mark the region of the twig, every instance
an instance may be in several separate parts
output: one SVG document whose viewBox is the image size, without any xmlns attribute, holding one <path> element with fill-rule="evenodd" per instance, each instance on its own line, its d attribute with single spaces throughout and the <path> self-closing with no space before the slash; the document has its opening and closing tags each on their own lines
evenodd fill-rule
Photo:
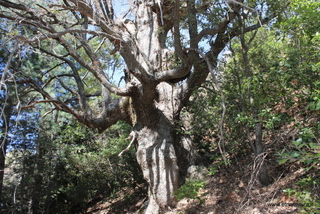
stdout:
<svg viewBox="0 0 320 214">
<path fill-rule="evenodd" d="M 136 132 L 134 131 L 132 131 L 129 136 L 130 137 L 126 138 L 126 140 L 130 140 L 131 138 L 131 141 L 129 145 L 128 145 L 126 149 L 125 149 L 119 153 L 118 157 L 121 157 L 124 152 L 128 151 L 134 142 L 135 142 L 136 138 Z"/>
<path fill-rule="evenodd" d="M 246 193 L 241 202 L 239 206 L 239 210 L 240 210 L 251 200 L 245 201 L 249 194 L 251 190 L 253 185 L 257 179 L 257 177 L 261 167 L 262 166 L 267 155 L 265 152 L 260 154 L 255 157 L 254 162 L 252 168 L 253 172 L 252 170 L 250 181 L 248 182 L 248 186 L 246 189 Z"/>
</svg>

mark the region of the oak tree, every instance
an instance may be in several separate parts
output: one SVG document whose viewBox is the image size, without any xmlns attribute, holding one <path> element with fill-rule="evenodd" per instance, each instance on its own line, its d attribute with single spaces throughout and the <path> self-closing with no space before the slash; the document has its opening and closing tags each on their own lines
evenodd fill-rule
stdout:
<svg viewBox="0 0 320 214">
<path fill-rule="evenodd" d="M 0 5 L 0 18 L 5 21 L 0 25 L 2 34 L 7 34 L 7 41 L 15 41 L 19 48 L 18 55 L 23 57 L 31 53 L 37 53 L 48 59 L 47 67 L 33 70 L 24 65 L 12 71 L 18 83 L 30 88 L 26 91 L 35 94 L 28 103 L 24 103 L 24 108 L 30 108 L 40 103 L 50 103 L 53 110 L 63 111 L 71 114 L 80 122 L 90 127 L 103 131 L 121 119 L 132 125 L 131 142 L 136 148 L 136 158 L 149 185 L 149 203 L 145 213 L 158 213 L 172 205 L 172 193 L 179 188 L 188 166 L 192 163 L 191 141 L 188 137 L 176 131 L 182 109 L 187 103 L 192 93 L 207 77 L 217 64 L 219 55 L 234 37 L 256 29 L 267 23 L 278 15 L 285 6 L 285 1 L 260 0 L 254 1 L 219 0 L 215 1 L 201 0 L 148 0 L 128 1 L 129 8 L 121 18 L 116 11 L 123 10 L 120 5 L 108 0 L 61 0 L 39 1 L 1 0 Z M 123 69 L 126 82 L 121 88 L 113 82 L 110 64 L 115 64 Z M 239 26 L 238 18 L 245 20 L 247 28 Z"/>
</svg>

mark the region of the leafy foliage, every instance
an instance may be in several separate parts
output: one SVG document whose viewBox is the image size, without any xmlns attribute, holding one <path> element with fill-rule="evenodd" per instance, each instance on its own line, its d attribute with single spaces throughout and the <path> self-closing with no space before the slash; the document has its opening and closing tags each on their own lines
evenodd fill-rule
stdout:
<svg viewBox="0 0 320 214">
<path fill-rule="evenodd" d="M 29 209 L 26 202 L 32 198 L 33 204 L 38 203 L 35 210 L 46 210 L 52 213 L 79 213 L 86 209 L 86 206 L 89 201 L 100 194 L 111 195 L 122 187 L 128 186 L 135 186 L 142 182 L 142 175 L 136 162 L 134 153 L 130 150 L 121 157 L 117 155 L 128 145 L 128 140 L 124 140 L 129 135 L 130 126 L 124 123 L 119 123 L 113 127 L 106 133 L 102 135 L 95 132 L 82 125 L 72 122 L 63 122 L 65 125 L 59 126 L 47 120 L 43 120 L 39 137 L 36 141 L 36 148 L 29 148 L 26 150 L 20 150 L 16 149 L 10 152 L 10 157 L 6 166 L 13 169 L 14 174 L 23 176 L 21 180 L 17 179 L 6 180 L 6 195 L 12 193 L 18 184 L 15 202 L 14 205 L 8 196 L 6 206 L 2 207 L 3 211 L 15 210 L 15 212 L 25 212 Z"/>
<path fill-rule="evenodd" d="M 200 189 L 205 187 L 205 181 L 197 179 L 195 180 L 191 179 L 187 179 L 186 181 L 174 194 L 176 197 L 178 201 L 179 201 L 185 198 L 190 199 L 197 199 L 201 202 L 199 203 L 204 203 L 204 201 L 198 195 Z"/>
<path fill-rule="evenodd" d="M 293 1 L 286 13 L 287 17 L 280 18 L 273 25 L 245 35 L 244 40 L 248 43 L 245 51 L 240 38 L 235 38 L 230 46 L 229 51 L 222 56 L 217 69 L 217 77 L 222 87 L 226 100 L 226 115 L 224 121 L 224 140 L 223 151 L 225 156 L 230 159 L 251 153 L 250 149 L 255 148 L 252 144 L 256 138 L 256 125 L 260 122 L 263 133 L 262 140 L 264 145 L 263 149 L 272 155 L 274 145 L 281 152 L 281 163 L 299 161 L 304 164 L 310 165 L 319 162 L 319 55 L 319 28 L 313 28 L 310 23 L 315 16 L 319 16 L 319 3 L 315 1 Z M 203 157 L 209 157 L 212 173 L 216 173 L 219 164 L 213 157 L 217 156 L 219 139 L 222 137 L 218 131 L 218 125 L 221 119 L 221 95 L 214 90 L 214 86 L 209 83 L 205 83 L 194 93 L 188 109 L 189 115 L 187 121 L 191 124 L 189 133 L 193 135 L 196 143 Z M 247 51 L 248 62 L 246 66 L 242 54 Z M 252 73 L 249 76 L 246 67 L 247 65 Z M 303 28 L 304 24 L 310 27 Z"/>
<path fill-rule="evenodd" d="M 315 195 L 318 193 L 316 193 L 320 186 L 320 182 L 319 173 L 316 174 L 318 175 L 308 175 L 296 183 L 297 187 L 296 189 L 295 189 L 290 188 L 283 190 L 289 197 L 293 197 L 297 198 L 298 202 L 302 205 L 302 210 L 301 208 L 300 213 L 308 214 L 317 213 L 319 212 L 320 202 L 320 198 Z"/>
<path fill-rule="evenodd" d="M 317 139 L 313 133 L 315 129 L 311 128 L 302 128 L 302 129 L 298 136 L 297 135 L 298 139 L 292 142 L 292 144 L 289 144 L 289 148 L 286 148 L 281 151 L 279 155 L 280 155 L 281 159 L 279 159 L 279 163 L 282 164 L 286 163 L 287 161 L 294 162 L 298 161 L 303 163 L 307 165 L 307 166 L 311 166 L 320 162 L 320 159 L 319 142 L 317 142 Z"/>
</svg>

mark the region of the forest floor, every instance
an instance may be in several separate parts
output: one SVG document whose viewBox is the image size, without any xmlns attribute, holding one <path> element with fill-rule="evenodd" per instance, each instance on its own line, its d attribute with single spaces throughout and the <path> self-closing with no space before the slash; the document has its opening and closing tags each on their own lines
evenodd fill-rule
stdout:
<svg viewBox="0 0 320 214">
<path fill-rule="evenodd" d="M 222 167 L 218 172 L 211 176 L 207 177 L 205 188 L 199 190 L 198 199 L 184 199 L 176 203 L 176 206 L 165 214 L 229 214 L 233 213 L 250 214 L 264 214 L 273 213 L 277 214 L 300 213 L 300 205 L 295 197 L 290 197 L 283 191 L 288 188 L 295 188 L 298 180 L 310 173 L 315 174 L 317 170 L 307 170 L 298 164 L 294 164 L 278 165 L 275 157 L 267 158 L 266 161 L 270 175 L 274 182 L 267 187 L 261 186 L 253 169 L 254 163 L 252 157 L 247 157 L 228 167 Z M 99 201 L 91 204 L 86 213 L 95 214 L 102 214 L 139 213 L 139 209 L 147 200 L 146 192 L 147 192 L 146 186 L 142 185 L 133 189 L 124 189 L 111 198 L 105 198 L 101 197 Z"/>
</svg>

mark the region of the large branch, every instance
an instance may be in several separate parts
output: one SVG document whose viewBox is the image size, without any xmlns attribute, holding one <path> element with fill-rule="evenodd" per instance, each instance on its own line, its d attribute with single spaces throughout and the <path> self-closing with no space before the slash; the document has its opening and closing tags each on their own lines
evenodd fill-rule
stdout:
<svg viewBox="0 0 320 214">
<path fill-rule="evenodd" d="M 188 18 L 188 22 L 189 28 L 188 26 L 189 31 L 190 43 L 190 48 L 197 48 L 198 46 L 198 42 L 201 40 L 197 41 L 198 30 L 197 17 L 197 11 L 195 5 L 195 0 L 187 0 L 187 8 Z"/>
<path fill-rule="evenodd" d="M 75 16 L 78 21 L 71 25 L 61 24 L 62 22 L 58 20 L 58 24 L 62 25 L 66 29 L 58 32 L 48 23 L 47 23 L 39 17 L 40 11 L 38 13 L 33 9 L 20 4 L 16 4 L 5 0 L 4 2 L 0 2 L 0 5 L 13 9 L 24 11 L 28 16 L 24 14 L 17 14 L 11 16 L 3 12 L 0 15 L 2 17 L 14 21 L 39 28 L 44 30 L 47 32 L 40 32 L 43 34 L 37 35 L 31 39 L 26 38 L 22 36 L 16 36 L 16 38 L 21 40 L 21 41 L 30 43 L 37 42 L 50 38 L 57 39 L 67 34 L 85 33 L 107 38 L 114 44 L 118 44 L 121 49 L 119 50 L 128 64 L 129 69 L 136 68 L 136 73 L 141 76 L 144 76 L 144 80 L 150 78 L 143 67 L 136 59 L 134 53 L 131 52 L 132 46 L 135 43 L 130 36 L 126 36 L 119 34 L 121 28 L 125 33 L 124 26 L 116 24 L 110 19 L 114 16 L 110 14 L 113 10 L 110 0 L 105 0 L 100 3 L 100 7 L 97 2 L 97 6 L 101 9 L 97 11 L 93 10 L 95 6 L 88 3 L 93 1 L 75 0 L 68 0 L 73 3 L 69 4 L 67 0 L 64 0 L 65 5 L 52 5 L 49 7 L 61 8 L 71 11 Z M 77 28 L 76 26 L 80 25 L 78 16 L 73 12 L 77 11 L 94 21 L 95 25 L 100 27 L 103 31 L 92 30 Z M 119 95 L 126 95 L 127 92 L 123 90 L 117 90 L 106 83 L 106 81 L 102 81 L 104 85 L 113 92 Z M 99 13 L 102 9 L 108 16 L 108 20 L 100 15 Z M 126 41 L 122 39 L 126 37 Z M 17 18 L 17 15 L 22 18 Z M 103 3 L 108 5 L 102 5 Z M 137 76 L 138 80 L 139 76 Z"/>
<path fill-rule="evenodd" d="M 68 64 L 72 71 L 72 74 L 62 74 L 60 75 L 73 77 L 77 85 L 77 91 L 72 89 L 57 76 L 53 76 L 46 84 L 54 80 L 60 81 L 61 86 L 76 97 L 80 105 L 80 109 L 76 110 L 71 107 L 70 100 L 60 100 L 51 96 L 45 89 L 45 85 L 41 87 L 38 82 L 28 77 L 20 82 L 29 82 L 34 89 L 42 95 L 42 99 L 35 100 L 25 107 L 31 107 L 38 103 L 49 102 L 53 104 L 55 109 L 61 110 L 70 113 L 83 123 L 91 127 L 103 130 L 120 120 L 130 120 L 128 114 L 128 98 L 105 99 L 109 101 L 103 103 L 104 107 L 99 115 L 93 114 L 87 102 L 87 96 L 85 92 L 83 83 L 79 75 L 77 66 L 75 65 L 75 61 L 92 73 L 101 84 L 111 92 L 117 95 L 125 96 L 129 96 L 132 85 L 127 84 L 126 88 L 119 88 L 110 83 L 103 70 L 98 58 L 90 46 L 85 37 L 81 37 L 80 34 L 91 34 L 95 36 L 103 37 L 107 38 L 111 41 L 117 41 L 121 43 L 126 44 L 116 32 L 111 28 L 110 21 L 106 24 L 106 16 L 101 18 L 93 8 L 84 1 L 71 0 L 75 5 L 68 4 L 68 0 L 64 0 L 65 5 L 51 5 L 51 7 L 59 7 L 63 9 L 58 11 L 70 10 L 75 17 L 75 22 L 71 22 L 59 21 L 56 14 L 50 15 L 51 11 L 37 4 L 42 9 L 38 10 L 24 5 L 15 3 L 5 0 L 0 2 L 0 5 L 10 9 L 6 11 L 0 11 L 0 17 L 17 22 L 19 24 L 36 27 L 39 33 L 30 39 L 25 36 L 19 36 L 13 37 L 20 42 L 32 44 L 36 49 L 42 40 L 54 39 L 65 48 L 68 53 L 63 57 L 53 52 L 40 48 L 39 50 Z M 82 21 L 75 11 L 78 11 L 83 14 L 94 20 L 95 24 L 101 27 L 102 31 L 90 30 L 81 23 Z M 67 34 L 72 35 L 80 42 L 91 62 L 89 62 L 79 55 L 78 48 L 64 39 Z M 107 16 L 107 8 L 103 8 L 100 4 L 100 10 L 105 10 Z M 71 56 L 74 60 L 71 61 L 67 56 Z M 108 11 L 111 12 L 110 3 Z M 108 14 L 110 19 L 112 14 Z M 104 0 L 104 4 L 108 1 Z"/>
<path fill-rule="evenodd" d="M 175 69 L 165 71 L 161 72 L 157 72 L 155 75 L 155 80 L 159 82 L 164 81 L 168 81 L 176 79 L 178 79 L 182 78 L 186 76 L 190 73 L 191 65 L 189 64 L 183 63 L 181 66 Z"/>
<path fill-rule="evenodd" d="M 190 44 L 192 48 L 193 47 L 189 53 L 189 59 L 192 59 L 194 66 L 193 72 L 185 83 L 181 87 L 181 96 L 180 94 L 182 100 L 181 105 L 182 106 L 186 103 L 195 87 L 201 84 L 206 78 L 209 72 L 207 65 L 203 59 L 199 55 L 196 51 L 192 51 L 192 49 L 197 49 L 198 44 L 203 37 L 207 35 L 211 35 L 212 36 L 217 35 L 213 44 L 214 48 L 212 48 L 206 55 L 212 62 L 215 66 L 217 64 L 218 56 L 219 54 L 230 40 L 231 39 L 226 33 L 227 26 L 236 18 L 236 14 L 240 11 L 241 5 L 237 4 L 233 4 L 231 9 L 226 13 L 225 18 L 221 20 L 216 27 L 212 28 L 208 28 L 204 29 L 198 34 L 196 29 L 190 29 L 189 32 L 190 36 L 192 36 Z M 195 9 L 193 0 L 188 0 L 188 6 L 189 28 L 198 27 L 195 19 Z"/>
<path fill-rule="evenodd" d="M 60 110 L 71 114 L 80 122 L 92 128 L 96 128 L 102 131 L 106 129 L 120 120 L 124 120 L 130 122 L 129 105 L 129 98 L 127 97 L 109 100 L 108 104 L 104 106 L 104 107 L 100 114 L 96 115 L 91 112 L 93 111 L 84 111 L 82 110 L 78 111 L 74 109 L 68 104 L 68 100 L 63 101 L 57 98 L 52 97 L 50 94 L 45 91 L 44 87 L 39 85 L 35 80 L 33 80 L 26 76 L 26 80 L 16 81 L 23 83 L 27 82 L 31 83 L 31 87 L 36 91 L 41 94 L 43 98 L 35 100 L 22 108 L 31 108 L 40 103 L 52 103 L 55 107 L 54 109 Z M 95 95 L 85 95 L 88 96 L 97 96 Z"/>
<path fill-rule="evenodd" d="M 65 57 L 56 55 L 56 54 L 43 48 L 39 48 L 40 50 L 41 51 L 47 54 L 63 61 L 68 64 L 72 71 L 74 79 L 75 79 L 77 85 L 78 93 L 77 91 L 78 99 L 79 99 L 80 109 L 84 110 L 84 111 L 88 112 L 89 107 L 86 100 L 86 95 L 83 83 L 79 75 L 78 70 L 73 62 L 68 59 Z"/>
<path fill-rule="evenodd" d="M 74 9 L 94 20 L 97 26 L 98 26 L 110 37 L 107 37 L 111 42 L 115 44 L 115 46 L 119 46 L 119 50 L 118 50 L 125 60 L 129 70 L 135 70 L 136 78 L 141 81 L 150 79 L 150 76 L 146 70 L 137 59 L 135 53 L 133 53 L 133 49 L 139 49 L 137 43 L 130 33 L 126 27 L 124 22 L 120 20 L 116 22 L 110 19 L 111 13 L 109 17 L 107 22 L 101 15 L 92 9 L 88 3 L 84 0 L 69 0 L 75 4 Z M 113 11 L 112 5 L 110 1 L 108 4 L 109 11 Z M 124 92 L 119 92 L 116 94 L 120 95 Z M 145 62 L 148 63 L 148 61 Z"/>
<path fill-rule="evenodd" d="M 232 29 L 227 29 L 228 25 L 236 18 L 240 10 L 243 6 L 242 1 L 236 3 L 238 4 L 234 4 L 232 8 L 225 17 L 216 27 L 212 28 L 203 29 L 197 36 L 196 41 L 199 42 L 204 36 L 209 35 L 213 36 L 216 35 L 214 42 L 210 43 L 211 50 L 205 54 L 207 60 L 208 58 L 213 66 L 217 66 L 218 56 L 221 52 L 232 39 L 242 33 L 236 25 L 232 25 Z M 181 92 L 180 96 L 182 100 L 181 102 L 181 106 L 186 103 L 191 95 L 193 88 L 202 83 L 206 78 L 209 72 L 206 62 L 198 56 L 193 54 L 194 66 L 194 71 L 188 80 L 182 85 L 180 90 Z M 269 16 L 259 20 L 257 23 L 247 27 L 243 30 L 245 34 L 246 33 L 255 30 L 261 27 L 280 14 L 281 10 L 280 10 Z"/>
<path fill-rule="evenodd" d="M 85 114 L 81 112 L 80 113 L 79 117 L 76 119 L 89 127 L 93 128 L 97 128 L 101 132 L 103 131 L 120 120 L 122 120 L 126 121 L 130 124 L 131 123 L 131 119 L 129 111 L 130 111 L 129 98 L 130 97 L 124 97 L 113 100 L 111 103 L 109 103 L 100 115 L 95 116 L 92 114 Z"/>
<path fill-rule="evenodd" d="M 77 50 L 72 47 L 66 40 L 61 37 L 56 39 L 60 44 L 64 46 L 65 48 L 70 54 L 78 63 L 89 71 L 96 77 L 99 82 L 111 92 L 117 95 L 124 96 L 130 96 L 131 94 L 131 88 L 121 88 L 117 87 L 110 83 L 108 79 L 99 65 L 99 62 L 97 61 L 92 62 L 92 64 L 87 63 L 78 53 Z"/>
<path fill-rule="evenodd" d="M 213 36 L 217 34 L 225 29 L 229 23 L 235 19 L 240 10 L 241 9 L 243 0 L 240 0 L 239 3 L 241 4 L 233 4 L 231 9 L 230 5 L 230 11 L 228 11 L 224 18 L 215 26 L 211 28 L 206 28 L 201 31 L 195 38 L 195 42 L 200 42 L 203 37 L 208 35 Z"/>
<path fill-rule="evenodd" d="M 24 11 L 31 11 L 31 9 L 30 8 L 25 6 L 26 5 L 14 3 L 7 0 L 2 0 L 1 2 L 0 0 L 0 5 L 5 7 L 7 8 L 11 8 Z"/>
<path fill-rule="evenodd" d="M 180 2 L 179 0 L 175 0 L 174 11 L 174 22 L 173 26 L 174 30 L 173 34 L 174 40 L 175 54 L 176 52 L 177 56 L 181 58 L 181 60 L 186 61 L 187 61 L 184 53 L 183 50 L 181 43 L 180 26 Z"/>
</svg>

